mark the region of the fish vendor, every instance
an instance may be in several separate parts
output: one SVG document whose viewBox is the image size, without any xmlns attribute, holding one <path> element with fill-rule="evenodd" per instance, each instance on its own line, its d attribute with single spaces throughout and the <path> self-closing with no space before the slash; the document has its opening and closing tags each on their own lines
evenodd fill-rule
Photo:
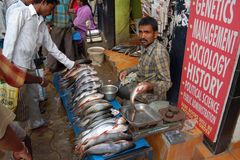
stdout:
<svg viewBox="0 0 240 160">
<path fill-rule="evenodd" d="M 132 68 L 121 71 L 119 75 L 120 85 L 118 96 L 124 99 L 130 99 L 130 95 L 135 88 L 139 88 L 134 90 L 138 91 L 137 92 L 136 100 L 145 103 L 150 103 L 154 101 L 161 100 L 166 100 L 166 96 L 167 92 L 171 86 L 170 67 L 170 61 L 169 54 L 165 47 L 159 42 L 157 38 L 158 34 L 158 23 L 154 18 L 150 17 L 145 17 L 140 20 L 138 27 L 139 27 L 139 34 L 138 34 L 141 46 L 141 54 L 138 65 Z"/>
</svg>

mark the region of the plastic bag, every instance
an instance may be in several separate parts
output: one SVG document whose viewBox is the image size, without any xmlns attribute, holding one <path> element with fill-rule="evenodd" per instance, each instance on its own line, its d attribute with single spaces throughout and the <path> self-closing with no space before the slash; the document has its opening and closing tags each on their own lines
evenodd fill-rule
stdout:
<svg viewBox="0 0 240 160">
<path fill-rule="evenodd" d="M 0 101 L 1 105 L 6 107 L 10 109 L 10 110 L 14 112 L 16 110 L 18 101 L 18 93 L 19 89 L 11 86 L 4 82 L 1 82 L 0 80 Z"/>
</svg>

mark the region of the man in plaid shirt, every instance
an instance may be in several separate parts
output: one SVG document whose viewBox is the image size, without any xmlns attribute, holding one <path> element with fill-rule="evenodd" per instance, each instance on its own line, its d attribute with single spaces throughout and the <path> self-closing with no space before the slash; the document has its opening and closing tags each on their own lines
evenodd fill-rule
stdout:
<svg viewBox="0 0 240 160">
<path fill-rule="evenodd" d="M 46 17 L 46 21 L 49 26 L 50 30 L 51 37 L 54 43 L 55 43 L 59 50 L 66 54 L 67 57 L 71 60 L 75 60 L 74 45 L 73 46 L 72 35 L 72 21 L 71 17 L 69 13 L 69 6 L 70 0 L 59 0 L 59 2 L 52 13 L 52 15 Z M 48 62 L 47 67 L 50 71 L 54 72 L 59 70 L 61 69 L 58 62 L 53 56 L 48 54 L 47 59 Z"/>
<path fill-rule="evenodd" d="M 129 99 L 131 93 L 135 87 L 138 87 L 138 94 L 136 99 L 141 102 L 145 103 L 149 103 L 158 100 L 166 100 L 166 94 L 171 86 L 170 69 L 170 62 L 169 55 L 165 47 L 157 40 L 158 32 L 158 23 L 154 18 L 150 17 L 143 17 L 139 23 L 139 36 L 142 49 L 142 53 L 137 66 L 133 68 L 128 69 L 121 72 L 119 76 L 120 81 L 124 80 L 130 72 L 136 72 L 137 75 L 134 82 L 132 82 L 124 86 L 119 89 L 119 96 L 122 98 Z M 139 93 L 144 93 L 140 95 Z"/>
</svg>

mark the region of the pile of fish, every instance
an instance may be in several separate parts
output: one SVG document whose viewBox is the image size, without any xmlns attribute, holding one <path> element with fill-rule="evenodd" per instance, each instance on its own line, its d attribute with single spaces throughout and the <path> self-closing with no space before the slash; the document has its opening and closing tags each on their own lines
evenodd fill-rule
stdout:
<svg viewBox="0 0 240 160">
<path fill-rule="evenodd" d="M 125 54 L 126 55 L 127 55 L 135 57 L 139 57 L 141 53 L 141 51 L 140 46 L 127 45 L 123 45 L 122 44 L 115 46 L 110 50 Z"/>
<path fill-rule="evenodd" d="M 68 71 L 64 71 L 60 73 L 61 78 L 60 78 L 59 82 L 61 89 L 66 90 L 69 95 L 69 106 L 74 116 L 74 124 L 78 126 L 82 131 L 79 135 L 76 140 L 76 144 L 75 151 L 79 154 L 81 159 L 88 155 L 97 154 L 109 156 L 130 148 L 135 146 L 131 140 L 131 136 L 127 134 L 128 126 L 124 118 L 117 116 L 115 118 L 111 112 L 112 106 L 109 102 L 103 99 L 104 95 L 98 92 L 98 91 L 102 85 L 101 79 L 97 76 L 97 72 L 91 67 L 88 65 L 82 64 Z"/>
</svg>

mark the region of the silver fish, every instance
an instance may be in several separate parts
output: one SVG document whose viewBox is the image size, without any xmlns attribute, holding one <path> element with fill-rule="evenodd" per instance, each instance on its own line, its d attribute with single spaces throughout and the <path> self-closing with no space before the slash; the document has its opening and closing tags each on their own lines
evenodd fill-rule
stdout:
<svg viewBox="0 0 240 160">
<path fill-rule="evenodd" d="M 112 105 L 108 103 L 100 103 L 96 104 L 92 106 L 83 112 L 82 111 L 83 115 L 86 115 L 97 112 L 109 109 L 110 108 L 112 108 Z"/>
<path fill-rule="evenodd" d="M 104 124 L 110 123 L 117 124 L 125 124 L 126 122 L 126 120 L 122 117 L 118 118 L 115 118 L 107 119 L 101 122 L 96 125 L 91 129 L 89 130 L 94 130 L 98 127 Z"/>
<path fill-rule="evenodd" d="M 86 143 L 88 144 L 82 145 L 78 145 L 74 148 L 78 150 L 81 149 L 83 151 L 85 151 L 91 147 L 96 145 L 102 143 L 110 141 L 115 142 L 113 141 L 124 140 L 130 140 L 132 139 L 131 135 L 121 132 L 117 133 L 104 133 L 99 136 L 98 137 L 89 139 L 90 140 Z"/>
<path fill-rule="evenodd" d="M 93 131 L 93 130 L 84 136 L 83 137 L 79 137 L 79 144 L 86 144 L 88 139 L 95 137 L 96 137 L 107 131 L 112 130 L 115 126 L 115 124 L 110 123 L 106 123 L 108 124 L 105 124 L 101 126 L 100 126 Z"/>
<path fill-rule="evenodd" d="M 84 136 L 90 132 L 90 131 L 94 130 L 98 127 L 104 124 L 110 123 L 115 124 L 123 124 L 121 123 L 115 123 L 115 122 L 117 118 L 109 118 L 107 119 L 101 119 L 101 123 L 100 123 L 96 125 L 92 128 L 89 128 L 88 130 L 88 128 L 84 131 L 80 133 L 78 137 L 79 137 L 79 138 Z"/>
<path fill-rule="evenodd" d="M 73 103 L 73 104 L 77 104 L 79 101 L 88 96 L 94 94 L 98 92 L 97 90 L 91 90 L 89 91 L 84 92 L 80 95 L 76 96 L 77 97 L 72 96 L 74 100 Z"/>
<path fill-rule="evenodd" d="M 97 117 L 101 115 L 103 115 L 107 113 L 111 113 L 111 111 L 109 110 L 103 110 L 105 111 L 101 111 L 87 115 L 82 116 L 85 117 L 81 120 L 84 121 L 87 119 L 93 120 Z"/>
<path fill-rule="evenodd" d="M 106 114 L 98 116 L 92 121 L 90 122 L 92 123 L 101 119 L 104 119 L 109 118 L 114 116 L 110 113 L 106 113 Z"/>
<path fill-rule="evenodd" d="M 87 128 L 89 124 L 90 126 L 91 123 L 95 123 L 93 122 L 103 119 L 105 119 L 113 116 L 112 115 L 110 112 L 106 112 L 108 113 L 102 114 L 97 115 L 94 119 L 89 118 L 85 118 L 84 121 L 82 120 L 79 125 L 80 127 L 84 127 Z"/>
<path fill-rule="evenodd" d="M 79 96 L 79 100 L 82 98 L 92 94 L 97 93 L 97 90 L 93 90 L 84 92 Z"/>
<path fill-rule="evenodd" d="M 99 103 L 108 103 L 108 101 L 101 99 L 97 99 L 86 103 L 81 106 L 82 111 L 84 111 L 93 105 Z"/>
<path fill-rule="evenodd" d="M 63 77 L 63 79 L 67 79 L 72 72 L 78 69 L 77 67 L 70 69 Z"/>
<path fill-rule="evenodd" d="M 95 90 L 101 87 L 101 83 L 99 82 L 91 82 L 87 83 L 81 86 L 77 86 L 76 90 L 78 91 L 73 95 L 76 97 L 79 95 L 80 95 L 84 92 L 88 91 Z"/>
<path fill-rule="evenodd" d="M 114 118 L 106 118 L 108 119 L 103 119 L 97 120 L 93 122 L 87 126 L 87 129 L 92 129 L 93 128 L 102 122 L 107 121 L 110 119 L 116 119 Z"/>
<path fill-rule="evenodd" d="M 105 132 L 106 133 L 112 133 L 125 132 L 128 128 L 128 126 L 126 125 L 119 124 L 121 125 L 110 123 L 106 123 L 108 124 L 104 124 L 98 127 L 94 130 L 90 132 L 86 135 L 80 139 L 80 144 L 86 144 L 89 139 L 95 137 L 99 136 L 100 135 Z"/>
<path fill-rule="evenodd" d="M 81 67 L 77 67 L 74 69 L 70 71 L 72 72 L 68 72 L 63 78 L 67 79 L 75 76 L 80 72 L 82 68 Z"/>
<path fill-rule="evenodd" d="M 120 152 L 126 150 L 135 146 L 133 142 L 128 141 L 124 140 L 118 140 L 120 141 L 113 142 L 109 142 L 101 143 L 97 145 L 91 147 L 84 152 L 81 152 L 80 157 L 82 158 L 86 155 L 107 155 L 109 156 Z"/>
<path fill-rule="evenodd" d="M 92 82 L 100 81 L 100 78 L 95 76 L 87 76 L 85 77 L 79 81 L 79 84 L 82 85 L 87 83 Z"/>
<path fill-rule="evenodd" d="M 99 93 L 94 93 L 96 94 L 92 94 L 86 97 L 79 101 L 80 103 L 77 105 L 81 107 L 82 105 L 90 101 L 92 101 L 97 99 L 101 99 L 105 96 L 103 94 Z"/>
<path fill-rule="evenodd" d="M 76 77 L 76 82 L 78 82 L 82 79 L 87 76 L 96 75 L 97 75 L 97 71 L 96 71 L 93 69 L 87 69 L 83 71 L 78 75 L 77 79 Z"/>
</svg>

